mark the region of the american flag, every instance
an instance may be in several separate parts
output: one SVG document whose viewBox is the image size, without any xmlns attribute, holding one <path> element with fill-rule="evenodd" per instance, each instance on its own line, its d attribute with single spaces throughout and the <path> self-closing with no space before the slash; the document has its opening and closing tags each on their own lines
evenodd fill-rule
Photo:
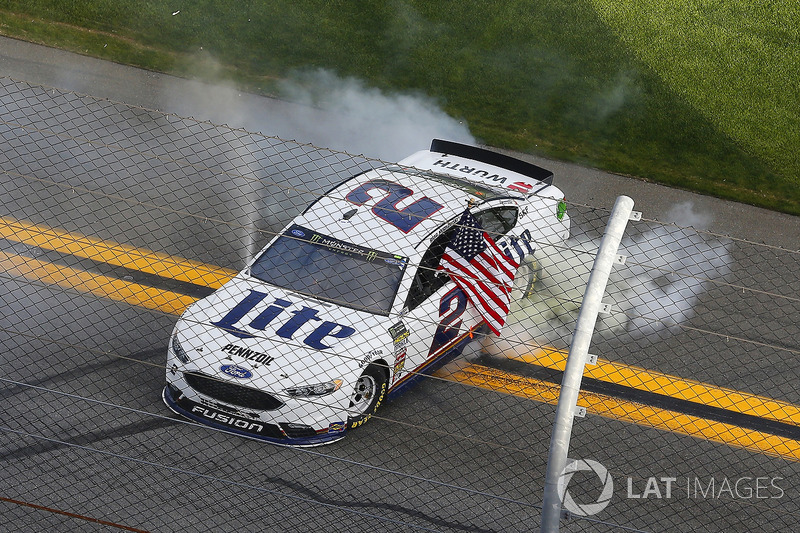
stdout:
<svg viewBox="0 0 800 533">
<path fill-rule="evenodd" d="M 525 254 L 522 248 L 515 243 L 513 249 L 501 250 L 492 238 L 483 230 L 478 221 L 467 209 L 457 224 L 458 228 L 446 248 L 437 270 L 443 270 L 448 273 L 476 307 L 492 331 L 499 336 L 509 310 L 510 294 L 516 271 Z M 532 248 L 525 243 L 532 254 Z"/>
</svg>

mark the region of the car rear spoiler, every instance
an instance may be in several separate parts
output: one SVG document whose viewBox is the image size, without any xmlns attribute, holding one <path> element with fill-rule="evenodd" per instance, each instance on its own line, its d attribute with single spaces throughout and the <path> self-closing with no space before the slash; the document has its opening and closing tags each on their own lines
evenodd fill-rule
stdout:
<svg viewBox="0 0 800 533">
<path fill-rule="evenodd" d="M 433 139 L 431 144 L 430 151 L 465 158 L 498 167 L 527 176 L 550 185 L 553 183 L 553 172 L 535 165 L 506 155 L 481 148 L 445 140 Z"/>
</svg>

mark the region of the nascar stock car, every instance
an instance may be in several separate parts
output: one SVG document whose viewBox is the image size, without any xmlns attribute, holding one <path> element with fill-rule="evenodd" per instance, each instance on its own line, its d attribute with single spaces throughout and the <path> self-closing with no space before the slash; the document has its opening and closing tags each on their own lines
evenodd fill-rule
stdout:
<svg viewBox="0 0 800 533">
<path fill-rule="evenodd" d="M 271 240 L 240 273 L 212 294 L 189 307 L 176 324 L 169 343 L 164 401 L 171 410 L 195 421 L 245 436 L 289 445 L 308 446 L 335 441 L 370 418 L 388 395 L 398 393 L 416 378 L 459 353 L 475 335 L 489 334 L 484 316 L 461 287 L 437 267 L 466 209 L 501 248 L 522 250 L 511 297 L 517 299 L 530 290 L 536 269 L 531 256 L 535 246 L 560 243 L 569 237 L 569 221 L 561 191 L 552 185 L 552 172 L 526 162 L 480 148 L 436 139 L 429 149 L 416 153 L 397 163 L 351 177 L 315 201 Z"/>
</svg>

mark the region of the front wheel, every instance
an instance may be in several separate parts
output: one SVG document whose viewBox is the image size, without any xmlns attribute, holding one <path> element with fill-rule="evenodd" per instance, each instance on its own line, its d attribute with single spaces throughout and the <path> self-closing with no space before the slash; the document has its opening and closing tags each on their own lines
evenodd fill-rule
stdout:
<svg viewBox="0 0 800 533">
<path fill-rule="evenodd" d="M 368 366 L 356 382 L 350 401 L 348 411 L 348 429 L 356 428 L 367 422 L 377 410 L 386 396 L 388 380 L 385 369 L 373 364 Z"/>
</svg>

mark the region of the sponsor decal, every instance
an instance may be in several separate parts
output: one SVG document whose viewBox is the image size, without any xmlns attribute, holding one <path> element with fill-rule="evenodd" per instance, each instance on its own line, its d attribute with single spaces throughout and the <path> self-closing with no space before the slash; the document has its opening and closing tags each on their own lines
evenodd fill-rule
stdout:
<svg viewBox="0 0 800 533">
<path fill-rule="evenodd" d="M 368 261 L 373 260 L 378 253 L 375 251 L 349 244 L 339 240 L 323 236 L 316 233 L 309 239 L 309 243 L 318 244 L 324 246 L 345 254 L 351 254 L 366 255 Z"/>
<path fill-rule="evenodd" d="M 407 350 L 404 346 L 399 353 L 395 352 L 394 373 L 397 376 L 403 371 L 407 353 Z"/>
<path fill-rule="evenodd" d="M 245 368 L 238 365 L 232 364 L 234 365 L 223 365 L 220 367 L 220 371 L 225 374 L 238 379 L 248 379 L 253 376 L 252 372 Z"/>
<path fill-rule="evenodd" d="M 328 432 L 329 433 L 336 433 L 344 431 L 346 428 L 346 423 L 344 422 L 333 422 L 329 425 Z"/>
<path fill-rule="evenodd" d="M 299 237 L 305 237 L 305 232 L 300 229 L 299 229 L 296 228 L 291 230 L 292 235 Z"/>
<path fill-rule="evenodd" d="M 386 253 L 376 249 L 359 246 L 327 236 L 312 231 L 296 225 L 286 232 L 297 235 L 297 231 L 301 232 L 305 235 L 311 235 L 308 237 L 302 237 L 302 239 L 311 244 L 326 248 L 331 252 L 348 257 L 351 257 L 368 262 L 372 262 L 382 258 L 386 263 L 395 265 L 402 269 L 406 266 L 407 258 L 399 255 Z"/>
<path fill-rule="evenodd" d="M 383 349 L 377 349 L 367 352 L 362 360 L 359 365 L 360 368 L 364 367 L 370 363 L 374 358 L 383 354 Z"/>
<path fill-rule="evenodd" d="M 472 167 L 458 163 L 442 160 L 441 159 L 432 164 L 434 166 L 438 166 L 453 171 L 476 177 L 482 181 L 495 183 L 496 184 L 504 184 L 509 178 L 495 174 L 490 174 L 488 172 L 475 167 Z"/>
<path fill-rule="evenodd" d="M 564 215 L 565 216 L 567 208 L 566 199 L 564 198 L 558 202 L 556 212 L 556 216 L 559 221 L 563 220 Z"/>
<path fill-rule="evenodd" d="M 396 381 L 400 376 L 404 368 L 407 354 L 407 348 L 410 333 L 403 322 L 401 321 L 389 328 L 389 332 L 393 340 L 393 350 L 395 359 L 394 364 L 394 369 L 393 380 Z"/>
<path fill-rule="evenodd" d="M 195 405 L 190 412 L 208 420 L 221 424 L 237 428 L 241 430 L 256 433 L 260 433 L 264 431 L 264 425 L 239 418 L 223 413 L 199 405 Z"/>
<path fill-rule="evenodd" d="M 265 353 L 256 351 L 251 349 L 235 345 L 231 343 L 226 345 L 222 348 L 222 352 L 226 353 L 233 356 L 241 357 L 250 361 L 268 366 L 274 361 L 274 357 L 270 356 Z"/>
<path fill-rule="evenodd" d="M 390 335 L 395 343 L 404 340 L 408 337 L 410 333 L 403 322 L 398 322 L 398 323 L 390 327 L 388 331 Z"/>
<path fill-rule="evenodd" d="M 510 236 L 506 236 L 496 242 L 496 243 L 507 257 L 517 258 L 521 261 L 525 256 L 534 254 L 535 248 L 531 245 L 532 239 L 530 231 L 526 229 L 519 237 Z"/>
<path fill-rule="evenodd" d="M 524 182 L 517 181 L 519 182 L 515 182 L 508 186 L 509 189 L 512 190 L 521 192 L 526 193 L 530 191 L 534 186 L 528 183 Z"/>
<path fill-rule="evenodd" d="M 331 347 L 323 342 L 327 338 L 342 339 L 351 336 L 356 330 L 349 326 L 328 321 L 324 321 L 317 317 L 319 311 L 304 305 L 298 310 L 289 311 L 290 317 L 274 332 L 277 336 L 291 340 L 297 331 L 308 323 L 322 322 L 317 328 L 303 339 L 304 344 L 317 350 L 324 350 Z M 266 298 L 267 294 L 251 289 L 249 294 L 237 304 L 223 317 L 219 320 L 210 323 L 215 326 L 225 330 L 232 335 L 241 338 L 252 338 L 256 335 L 236 326 L 245 316 Z M 283 313 L 293 302 L 279 298 L 259 313 L 247 326 L 253 330 L 262 331 L 278 317 L 286 318 L 287 314 Z"/>
</svg>

